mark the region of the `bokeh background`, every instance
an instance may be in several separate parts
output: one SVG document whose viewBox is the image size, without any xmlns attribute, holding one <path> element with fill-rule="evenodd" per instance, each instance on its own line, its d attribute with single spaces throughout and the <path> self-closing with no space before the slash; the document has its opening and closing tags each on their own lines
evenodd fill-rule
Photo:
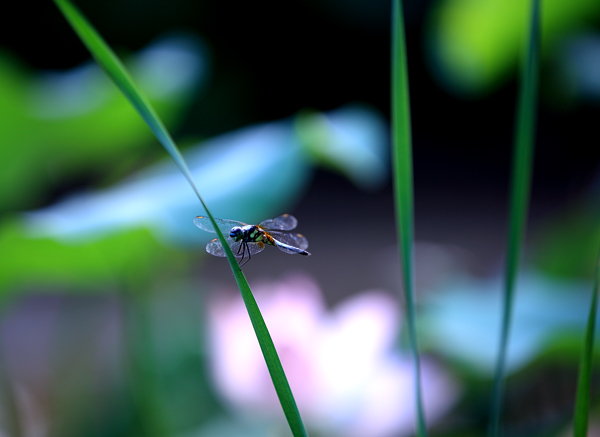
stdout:
<svg viewBox="0 0 600 437">
<path fill-rule="evenodd" d="M 13 18 L 0 29 L 0 241 L 2 423 L 5 435 L 162 435 L 207 436 L 288 435 L 255 344 L 226 261 L 208 256 L 203 246 L 212 237 L 192 225 L 192 218 L 205 212 L 149 130 L 100 71 L 52 2 L 13 5 Z M 310 241 L 311 258 L 292 257 L 268 248 L 243 268 L 264 312 L 311 435 L 398 436 L 412 433 L 411 371 L 402 348 L 401 287 L 389 162 L 390 4 L 386 1 L 307 0 L 290 4 L 204 1 L 144 2 L 78 1 L 77 5 L 126 63 L 185 153 L 200 189 L 214 216 L 254 223 L 288 211 L 299 219 L 299 229 Z M 443 0 L 405 3 L 414 148 L 418 292 L 421 340 L 425 355 L 425 400 L 435 435 L 482 435 L 486 428 L 492 366 L 498 335 L 510 165 L 519 64 L 528 8 L 518 0 Z M 510 435 L 566 435 L 574 398 L 576 368 L 600 235 L 599 209 L 600 5 L 593 0 L 545 0 L 537 141 L 529 227 L 509 360 L 511 373 L 507 393 L 506 426 Z"/>
</svg>

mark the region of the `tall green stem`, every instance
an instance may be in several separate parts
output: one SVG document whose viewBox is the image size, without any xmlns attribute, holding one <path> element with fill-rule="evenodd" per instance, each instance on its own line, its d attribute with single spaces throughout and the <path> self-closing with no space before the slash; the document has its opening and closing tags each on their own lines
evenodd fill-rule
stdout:
<svg viewBox="0 0 600 437">
<path fill-rule="evenodd" d="M 489 435 L 493 437 L 500 435 L 500 428 L 506 368 L 506 359 L 516 284 L 526 227 L 530 195 L 533 166 L 534 134 L 536 122 L 536 105 L 538 88 L 540 37 L 540 0 L 532 0 L 532 5 L 527 45 L 527 50 L 522 70 L 517 112 L 513 158 L 510 200 L 509 225 L 506 260 L 504 297 L 500 345 L 496 366 Z"/>
<path fill-rule="evenodd" d="M 595 275 L 586 331 L 583 350 L 580 365 L 574 416 L 574 437 L 586 437 L 588 429 L 590 398 L 590 391 L 593 361 L 594 335 L 595 331 L 598 302 L 598 296 L 600 285 L 600 252 L 596 262 Z"/>
<path fill-rule="evenodd" d="M 395 197 L 396 218 L 404 285 L 406 315 L 410 345 L 413 359 L 415 387 L 415 398 L 417 410 L 418 435 L 422 437 L 427 436 L 422 400 L 420 363 L 416 331 L 414 293 L 414 215 L 412 157 L 412 145 L 408 75 L 403 9 L 401 0 L 393 0 L 392 31 L 392 76 L 391 80 L 392 96 L 392 135 L 393 145 L 392 149 Z"/>
</svg>

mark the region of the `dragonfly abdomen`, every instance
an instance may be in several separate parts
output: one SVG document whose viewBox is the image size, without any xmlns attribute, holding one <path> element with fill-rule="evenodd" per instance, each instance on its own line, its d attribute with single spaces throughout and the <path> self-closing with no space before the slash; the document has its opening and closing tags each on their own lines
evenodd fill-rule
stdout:
<svg viewBox="0 0 600 437">
<path fill-rule="evenodd" d="M 299 254 L 304 256 L 308 256 L 312 254 L 310 253 L 305 250 L 283 243 L 279 241 L 275 240 L 274 243 L 280 250 L 286 253 L 295 254 Z"/>
</svg>

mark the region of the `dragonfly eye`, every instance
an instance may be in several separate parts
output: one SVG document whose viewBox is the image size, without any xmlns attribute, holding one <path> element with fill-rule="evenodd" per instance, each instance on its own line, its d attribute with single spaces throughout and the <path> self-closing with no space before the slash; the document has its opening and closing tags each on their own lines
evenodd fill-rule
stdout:
<svg viewBox="0 0 600 437">
<path fill-rule="evenodd" d="M 241 228 L 239 227 L 233 227 L 230 232 L 230 236 L 234 241 L 238 241 L 243 238 L 243 232 Z"/>
</svg>

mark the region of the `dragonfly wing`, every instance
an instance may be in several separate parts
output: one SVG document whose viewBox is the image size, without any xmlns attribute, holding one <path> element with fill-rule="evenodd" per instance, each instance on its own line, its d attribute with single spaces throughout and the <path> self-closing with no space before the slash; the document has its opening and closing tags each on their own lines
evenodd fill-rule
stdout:
<svg viewBox="0 0 600 437">
<path fill-rule="evenodd" d="M 216 219 L 215 220 L 222 233 L 227 237 L 229 234 L 232 227 L 239 226 L 245 226 L 246 224 L 242 222 L 232 220 Z M 198 227 L 203 230 L 214 233 L 215 231 L 209 217 L 203 216 L 198 216 L 193 219 L 193 223 Z"/>
<path fill-rule="evenodd" d="M 298 221 L 294 216 L 288 214 L 284 214 L 275 218 L 266 220 L 258 224 L 258 226 L 266 230 L 275 230 L 288 231 L 293 229 L 297 227 Z"/>
<path fill-rule="evenodd" d="M 265 246 L 265 244 L 261 242 L 251 242 L 253 243 L 248 243 L 248 251 L 250 252 L 250 256 L 260 252 L 264 250 Z"/>
<path fill-rule="evenodd" d="M 210 254 L 214 256 L 221 257 L 225 257 L 226 255 L 224 249 L 222 245 L 218 239 L 213 239 L 208 243 L 206 247 L 206 251 Z"/>
<path fill-rule="evenodd" d="M 290 233 L 273 231 L 269 231 L 269 234 L 276 240 L 287 245 L 295 247 L 305 251 L 308 247 L 308 240 L 302 234 L 296 233 Z"/>
<path fill-rule="evenodd" d="M 253 255 L 260 252 L 264 250 L 265 246 L 262 242 L 248 243 L 247 249 L 245 253 L 242 247 L 243 241 L 234 242 L 229 239 L 227 240 L 231 243 L 230 247 L 234 257 L 239 258 L 243 256 Z M 226 257 L 225 251 L 222 245 L 218 239 L 214 239 L 208 243 L 206 247 L 206 251 L 210 254 L 214 256 L 221 257 Z"/>
</svg>

